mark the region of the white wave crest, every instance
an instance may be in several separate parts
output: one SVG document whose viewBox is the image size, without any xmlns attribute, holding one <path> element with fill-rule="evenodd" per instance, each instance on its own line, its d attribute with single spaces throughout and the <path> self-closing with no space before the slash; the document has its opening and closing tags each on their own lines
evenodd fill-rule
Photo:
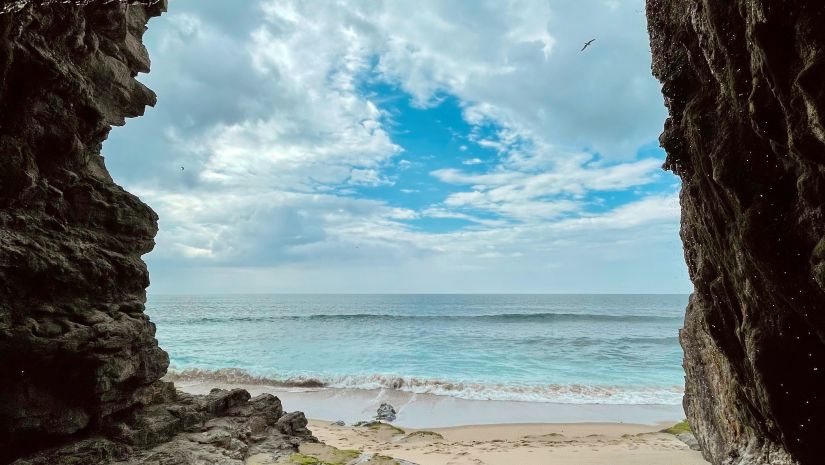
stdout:
<svg viewBox="0 0 825 465">
<path fill-rule="evenodd" d="M 620 386 L 569 384 L 523 385 L 510 384 L 466 382 L 386 375 L 382 374 L 331 376 L 327 377 L 297 376 L 283 378 L 255 375 L 239 368 L 230 368 L 213 370 L 188 368 L 183 370 L 170 370 L 165 379 L 172 381 L 210 381 L 231 384 L 263 385 L 291 389 L 390 389 L 420 394 L 429 394 L 475 400 L 488 400 L 580 404 L 647 405 L 676 405 L 681 403 L 684 392 L 682 386 Z"/>
</svg>

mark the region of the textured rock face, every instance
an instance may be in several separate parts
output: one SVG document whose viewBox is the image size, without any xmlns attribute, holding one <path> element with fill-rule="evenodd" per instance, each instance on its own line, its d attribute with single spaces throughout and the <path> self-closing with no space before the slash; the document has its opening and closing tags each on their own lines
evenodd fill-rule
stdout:
<svg viewBox="0 0 825 465">
<path fill-rule="evenodd" d="M 686 384 L 685 409 L 706 457 L 716 464 L 817 464 L 825 462 L 825 227 L 823 216 L 825 186 L 825 2 L 750 0 L 648 0 L 647 6 L 655 75 L 661 80 L 670 114 L 660 141 L 668 152 L 666 167 L 682 177 L 682 234 L 686 257 L 694 287 L 681 337 L 685 353 Z"/>
<path fill-rule="evenodd" d="M 318 442 L 306 428 L 307 420 L 301 412 L 284 413 L 279 398 L 264 393 L 251 399 L 248 392 L 242 389 L 226 390 L 215 389 L 206 396 L 194 396 L 175 391 L 171 383 L 158 382 L 148 391 L 147 406 L 136 411 L 122 422 L 109 422 L 97 435 L 57 447 L 45 450 L 14 462 L 14 465 L 96 465 L 111 464 L 134 465 L 142 464 L 185 465 L 217 464 L 234 465 L 253 463 L 261 465 L 283 463 L 296 452 L 301 444 Z"/>
<path fill-rule="evenodd" d="M 140 256 L 153 248 L 157 217 L 149 207 L 114 183 L 106 170 L 99 150 L 112 125 L 122 125 L 125 118 L 142 114 L 145 106 L 155 103 L 155 95 L 133 78 L 140 71 L 148 71 L 149 59 L 141 41 L 147 20 L 165 10 L 165 2 L 147 0 L 128 3 L 93 1 L 33 6 L 19 1 L 0 14 L 0 381 L 0 463 L 11 454 L 98 427 L 106 419 L 139 405 L 144 391 L 165 373 L 169 359 L 156 343 L 153 326 L 143 312 L 148 275 Z"/>
</svg>

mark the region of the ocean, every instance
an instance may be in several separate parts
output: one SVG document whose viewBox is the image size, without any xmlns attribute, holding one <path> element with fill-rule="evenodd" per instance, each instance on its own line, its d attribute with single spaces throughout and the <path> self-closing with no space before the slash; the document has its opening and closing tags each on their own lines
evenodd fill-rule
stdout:
<svg viewBox="0 0 825 465">
<path fill-rule="evenodd" d="M 385 389 L 477 400 L 497 400 L 579 404 L 643 405 L 678 405 L 683 393 L 682 352 L 678 342 L 678 331 L 681 326 L 688 295 L 226 295 L 178 296 L 150 295 L 146 311 L 157 325 L 157 339 L 170 356 L 172 376 L 248 384 L 266 384 L 295 389 Z"/>
</svg>

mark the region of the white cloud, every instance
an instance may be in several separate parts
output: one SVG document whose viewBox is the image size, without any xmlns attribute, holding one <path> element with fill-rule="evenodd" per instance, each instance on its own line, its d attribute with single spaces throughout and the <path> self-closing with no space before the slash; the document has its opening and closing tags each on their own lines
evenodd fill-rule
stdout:
<svg viewBox="0 0 825 465">
<path fill-rule="evenodd" d="M 605 164 L 584 153 L 569 153 L 562 156 L 543 152 L 517 150 L 509 153 L 505 147 L 504 152 L 508 156 L 495 168 L 483 173 L 470 173 L 455 169 L 440 169 L 430 173 L 444 183 L 470 186 L 471 190 L 452 193 L 444 201 L 444 206 L 467 211 L 485 211 L 522 221 L 546 221 L 569 213 L 585 211 L 585 196 L 597 192 L 617 191 L 648 184 L 661 178 L 661 161 L 654 159 L 644 159 L 634 162 L 614 164 Z M 542 150 L 552 150 L 548 146 Z"/>
<path fill-rule="evenodd" d="M 644 6 L 642 1 L 623 2 L 606 9 L 602 2 L 588 1 L 560 3 L 529 1 L 444 3 L 434 0 L 411 3 L 403 2 L 357 3 L 359 14 L 384 40 L 385 46 L 379 50 L 379 68 L 388 79 L 397 82 L 424 106 L 433 104 L 441 91 L 455 95 L 468 104 L 465 117 L 472 125 L 484 120 L 493 120 L 520 134 L 565 145 L 589 147 L 612 158 L 631 159 L 637 146 L 654 139 L 660 130 L 665 114 L 658 85 L 648 71 L 650 62 L 644 17 L 636 12 Z M 580 53 L 582 43 L 596 36 L 599 42 L 585 54 Z"/>
<path fill-rule="evenodd" d="M 160 106 L 122 131 L 157 125 L 121 148 L 142 151 L 120 166 L 127 186 L 161 213 L 161 229 L 151 261 L 153 275 L 192 264 L 203 285 L 214 291 L 400 292 L 409 291 L 577 291 L 573 278 L 598 275 L 586 267 L 599 265 L 606 270 L 637 267 L 637 276 L 661 277 L 651 260 L 678 245 L 676 200 L 672 195 L 646 194 L 645 187 L 659 178 L 659 160 L 636 158 L 636 148 L 655 139 L 664 116 L 657 85 L 650 76 L 643 19 L 632 11 L 642 1 L 618 2 L 605 9 L 602 2 L 444 2 L 344 1 L 329 5 L 295 0 L 267 1 L 241 11 L 232 4 L 179 1 L 167 15 L 149 25 L 164 31 L 151 51 L 154 66 L 147 83 L 160 94 Z M 415 105 L 425 108 L 455 97 L 471 132 L 461 135 L 461 163 L 472 168 L 434 170 L 431 176 L 448 188 L 435 194 L 429 187 L 405 185 L 398 180 L 425 165 L 423 160 L 411 161 L 391 135 L 390 116 L 358 88 L 365 76 L 391 82 L 410 94 Z M 395 185 L 412 206 L 401 208 L 385 200 L 357 198 L 362 188 Z M 638 188 L 637 199 L 612 208 L 592 209 L 593 195 Z M 496 151 L 497 157 L 478 159 L 468 146 Z M 577 51 L 592 34 L 599 39 L 586 56 Z M 589 290 L 617 291 L 606 276 Z M 673 281 L 686 282 L 681 268 Z M 464 221 L 462 228 L 438 226 Z M 226 281 L 227 274 L 245 279 Z M 169 271 L 173 283 L 182 280 Z"/>
<path fill-rule="evenodd" d="M 373 169 L 352 169 L 348 182 L 349 183 L 355 185 L 375 186 L 384 185 L 393 185 L 393 182 L 381 176 L 377 170 Z"/>
</svg>

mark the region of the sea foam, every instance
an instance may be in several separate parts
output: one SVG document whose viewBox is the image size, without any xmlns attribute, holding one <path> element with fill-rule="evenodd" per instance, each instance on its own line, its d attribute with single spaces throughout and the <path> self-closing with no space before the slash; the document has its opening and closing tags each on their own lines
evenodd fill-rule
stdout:
<svg viewBox="0 0 825 465">
<path fill-rule="evenodd" d="M 257 385 L 292 390 L 349 389 L 373 390 L 388 389 L 419 394 L 428 394 L 474 400 L 510 401 L 579 404 L 654 405 L 679 404 L 684 393 L 681 386 L 649 387 L 638 388 L 621 386 L 570 384 L 525 385 L 489 384 L 376 374 L 366 375 L 349 375 L 326 377 L 300 376 L 284 377 L 255 375 L 238 368 L 231 368 L 211 370 L 190 368 L 181 370 L 171 369 L 164 379 L 171 381 L 179 381 L 242 385 Z"/>
</svg>

